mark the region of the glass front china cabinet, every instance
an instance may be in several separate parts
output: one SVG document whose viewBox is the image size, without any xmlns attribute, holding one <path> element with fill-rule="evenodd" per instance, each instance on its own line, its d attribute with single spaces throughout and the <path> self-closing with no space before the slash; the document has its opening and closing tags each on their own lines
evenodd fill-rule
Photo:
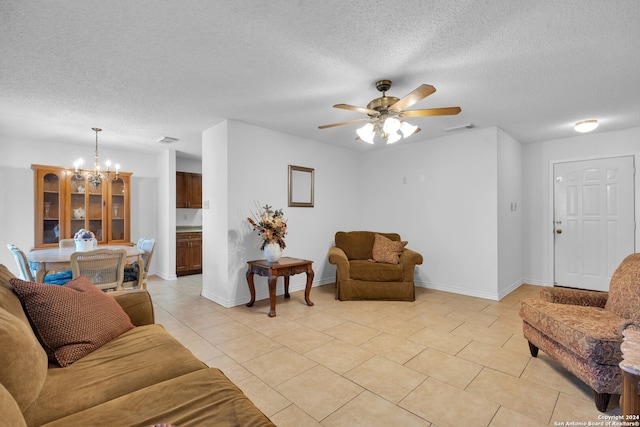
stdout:
<svg viewBox="0 0 640 427">
<path fill-rule="evenodd" d="M 84 173 L 78 177 L 72 168 L 65 168 L 52 166 L 32 165 L 35 183 L 35 248 L 56 247 L 61 239 L 72 238 L 79 229 L 87 229 L 93 232 L 100 244 L 125 244 L 130 242 L 130 181 L 131 173 L 120 171 L 117 180 L 112 173 L 111 179 L 106 179 L 96 188 L 89 182 Z"/>
</svg>

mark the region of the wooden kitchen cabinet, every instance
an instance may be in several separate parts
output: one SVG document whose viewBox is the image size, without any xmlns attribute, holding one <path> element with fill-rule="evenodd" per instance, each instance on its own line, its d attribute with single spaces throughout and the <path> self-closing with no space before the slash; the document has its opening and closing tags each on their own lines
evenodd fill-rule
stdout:
<svg viewBox="0 0 640 427">
<path fill-rule="evenodd" d="M 73 168 L 37 165 L 31 165 L 34 172 L 35 194 L 35 234 L 34 248 L 57 247 L 60 239 L 72 238 L 79 229 L 87 229 L 92 231 L 100 244 L 119 244 L 130 243 L 130 172 L 120 172 L 118 180 L 113 180 L 114 175 L 108 180 L 104 180 L 98 188 L 93 188 L 84 175 L 76 177 Z"/>
<path fill-rule="evenodd" d="M 184 172 L 176 172 L 176 208 L 202 208 L 202 174 Z"/>
<path fill-rule="evenodd" d="M 184 232 L 176 234 L 176 273 L 178 276 L 202 273 L 202 232 Z"/>
</svg>

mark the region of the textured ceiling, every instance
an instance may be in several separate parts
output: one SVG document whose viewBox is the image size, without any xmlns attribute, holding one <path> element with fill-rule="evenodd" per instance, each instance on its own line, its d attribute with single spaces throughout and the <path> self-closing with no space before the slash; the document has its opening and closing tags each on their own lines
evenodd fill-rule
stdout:
<svg viewBox="0 0 640 427">
<path fill-rule="evenodd" d="M 106 0 L 49 1 L 3 0 L 0 4 L 0 136 L 3 140 L 45 140 L 92 145 L 92 126 L 102 127 L 101 144 L 135 150 L 159 150 L 167 147 L 156 142 L 164 136 L 180 138 L 174 146 L 182 156 L 200 156 L 201 131 L 227 118 L 325 143 L 361 150 L 378 148 L 354 140 L 357 124 L 322 130 L 318 125 L 360 118 L 361 114 L 332 108 L 337 102 L 363 106 L 379 95 L 373 83 L 381 78 L 394 81 L 388 95 L 402 97 L 422 83 L 432 84 L 438 91 L 411 108 L 462 107 L 459 116 L 412 118 L 423 132 L 401 143 L 418 143 L 447 133 L 442 129 L 473 123 L 480 127 L 498 126 L 522 143 L 573 136 L 572 122 L 593 117 L 600 120 L 599 132 L 640 126 L 640 0 L 568 0 L 414 1 L 334 0 L 312 1 L 277 0 L 155 1 Z"/>
</svg>

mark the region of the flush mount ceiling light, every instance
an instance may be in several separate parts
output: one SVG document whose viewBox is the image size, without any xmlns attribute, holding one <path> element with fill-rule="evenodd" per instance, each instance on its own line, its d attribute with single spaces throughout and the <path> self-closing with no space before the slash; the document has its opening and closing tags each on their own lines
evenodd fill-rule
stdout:
<svg viewBox="0 0 640 427">
<path fill-rule="evenodd" d="M 598 127 L 598 121 L 595 119 L 588 119 L 590 120 L 586 120 L 578 122 L 574 125 L 574 130 L 581 133 L 585 133 L 590 132 L 594 130 Z"/>
<path fill-rule="evenodd" d="M 460 107 L 454 107 L 414 110 L 404 110 L 437 91 L 432 85 L 423 84 L 401 99 L 386 96 L 386 92 L 391 86 L 391 80 L 381 80 L 375 83 L 378 91 L 382 92 L 382 96 L 371 101 L 366 108 L 358 107 L 345 104 L 337 104 L 333 107 L 367 114 L 368 117 L 349 121 L 319 126 L 319 130 L 358 122 L 367 121 L 365 125 L 356 130 L 357 138 L 373 145 L 376 135 L 389 145 L 420 131 L 418 127 L 404 120 L 407 117 L 415 117 L 449 115 L 455 115 L 461 111 Z"/>
<path fill-rule="evenodd" d="M 88 181 L 92 184 L 94 188 L 98 188 L 101 185 L 102 181 L 110 178 L 111 172 L 110 167 L 111 163 L 108 159 L 105 163 L 107 169 L 104 173 L 100 171 L 98 145 L 98 133 L 103 130 L 99 128 L 92 128 L 96 135 L 94 161 L 94 170 L 86 170 L 82 169 L 83 159 L 79 159 L 74 163 L 75 169 L 75 175 L 76 179 L 83 179 L 83 175 L 87 177 Z M 113 180 L 117 180 L 119 177 L 119 172 L 120 164 L 115 164 L 115 175 Z"/>
</svg>

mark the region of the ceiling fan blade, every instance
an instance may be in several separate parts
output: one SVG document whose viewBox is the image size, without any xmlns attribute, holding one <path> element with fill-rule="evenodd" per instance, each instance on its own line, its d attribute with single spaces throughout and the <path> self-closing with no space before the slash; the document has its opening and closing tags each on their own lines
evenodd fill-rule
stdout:
<svg viewBox="0 0 640 427">
<path fill-rule="evenodd" d="M 401 114 L 405 117 L 413 117 L 434 116 L 451 115 L 455 115 L 461 112 L 461 107 L 447 107 L 445 108 L 435 108 L 431 109 L 411 110 L 405 111 Z"/>
<path fill-rule="evenodd" d="M 389 107 L 390 110 L 402 111 L 416 103 L 421 100 L 434 93 L 436 90 L 432 85 L 422 84 L 407 95 Z"/>
<path fill-rule="evenodd" d="M 356 119 L 348 121 L 330 124 L 318 126 L 319 129 L 323 129 L 350 124 L 370 120 L 370 118 L 363 118 L 359 119 Z"/>
<path fill-rule="evenodd" d="M 361 107 L 354 106 L 346 104 L 337 104 L 332 107 L 353 111 L 360 112 L 365 114 L 377 116 L 379 113 L 378 111 Z"/>
</svg>

